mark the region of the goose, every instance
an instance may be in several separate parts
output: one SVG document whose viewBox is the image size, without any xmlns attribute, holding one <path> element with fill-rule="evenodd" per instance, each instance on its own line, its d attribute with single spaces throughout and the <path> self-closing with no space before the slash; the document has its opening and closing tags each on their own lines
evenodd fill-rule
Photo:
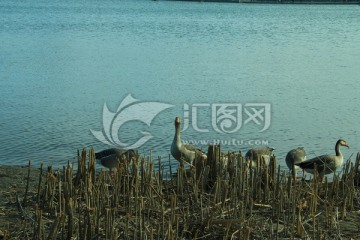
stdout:
<svg viewBox="0 0 360 240">
<path fill-rule="evenodd" d="M 181 133 L 180 129 L 181 121 L 180 117 L 176 117 L 175 120 L 175 134 L 172 142 L 171 149 L 171 153 L 174 158 L 178 161 L 181 161 L 181 159 L 190 164 L 193 165 L 193 161 L 194 161 L 196 156 L 202 156 L 205 160 L 207 157 L 206 153 L 199 149 L 198 149 L 191 145 L 187 144 L 183 144 L 181 140 Z"/>
<path fill-rule="evenodd" d="M 136 151 L 131 149 L 127 150 L 120 149 L 116 148 L 109 148 L 111 149 L 106 149 L 99 152 L 95 153 L 95 156 L 96 160 L 100 161 L 101 165 L 105 167 L 109 168 L 110 172 L 117 167 L 122 159 L 126 158 L 129 160 L 133 158 L 133 157 L 137 157 L 138 155 Z"/>
<path fill-rule="evenodd" d="M 340 151 L 340 146 L 343 146 L 349 148 L 349 146 L 345 140 L 341 139 L 340 139 L 336 142 L 335 147 L 335 155 L 323 155 L 304 161 L 305 162 L 295 163 L 295 164 L 307 172 L 314 174 L 315 170 L 315 165 L 317 168 L 317 172 L 319 175 L 320 179 L 322 179 L 324 175 L 332 173 L 336 171 L 343 163 L 344 159 L 342 154 Z"/>
<path fill-rule="evenodd" d="M 300 167 L 294 164 L 300 163 L 306 160 L 306 155 L 305 151 L 303 147 L 298 147 L 298 148 L 290 150 L 287 154 L 285 160 L 287 165 L 290 170 L 293 180 L 297 179 L 296 178 L 296 170 Z"/>
<path fill-rule="evenodd" d="M 270 161 L 270 157 L 273 156 L 272 151 L 276 149 L 269 147 L 255 147 L 257 148 L 253 148 L 248 151 L 245 156 L 245 160 L 248 161 L 249 166 L 252 168 L 256 168 L 257 166 L 258 159 L 259 159 L 264 161 L 266 165 L 268 165 Z"/>
</svg>

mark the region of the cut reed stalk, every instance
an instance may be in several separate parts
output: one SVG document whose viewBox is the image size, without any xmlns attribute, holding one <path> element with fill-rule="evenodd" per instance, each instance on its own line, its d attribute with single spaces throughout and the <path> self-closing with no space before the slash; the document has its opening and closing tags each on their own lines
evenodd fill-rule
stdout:
<svg viewBox="0 0 360 240">
<path fill-rule="evenodd" d="M 23 201 L 23 206 L 25 206 L 27 201 L 28 192 L 29 188 L 30 177 L 31 169 L 31 162 L 29 159 L 28 166 L 28 171 L 26 183 L 26 187 L 24 196 Z"/>
</svg>

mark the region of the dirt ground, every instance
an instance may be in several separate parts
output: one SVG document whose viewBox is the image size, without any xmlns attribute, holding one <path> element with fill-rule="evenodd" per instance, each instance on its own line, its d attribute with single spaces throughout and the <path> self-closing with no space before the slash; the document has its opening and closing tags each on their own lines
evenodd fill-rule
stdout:
<svg viewBox="0 0 360 240">
<path fill-rule="evenodd" d="M 27 183 L 28 173 L 28 166 L 0 166 L 0 239 L 6 238 L 12 230 L 18 229 L 23 223 L 25 217 L 21 208 L 25 207 L 23 202 L 25 195 Z M 34 196 L 37 192 L 39 180 L 40 169 L 35 168 L 31 168 L 30 175 L 29 185 L 27 198 L 30 198 L 30 196 Z"/>
</svg>

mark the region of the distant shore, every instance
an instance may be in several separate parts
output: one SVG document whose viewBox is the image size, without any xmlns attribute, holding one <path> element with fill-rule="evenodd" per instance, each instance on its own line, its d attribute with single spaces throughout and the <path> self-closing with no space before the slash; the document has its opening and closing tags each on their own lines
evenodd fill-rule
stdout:
<svg viewBox="0 0 360 240">
<path fill-rule="evenodd" d="M 268 4 L 311 4 L 338 5 L 349 5 L 347 4 L 354 5 L 360 5 L 360 0 L 175 0 L 178 1 L 183 1 L 204 2 L 216 2 L 237 3 L 249 3 Z"/>
</svg>

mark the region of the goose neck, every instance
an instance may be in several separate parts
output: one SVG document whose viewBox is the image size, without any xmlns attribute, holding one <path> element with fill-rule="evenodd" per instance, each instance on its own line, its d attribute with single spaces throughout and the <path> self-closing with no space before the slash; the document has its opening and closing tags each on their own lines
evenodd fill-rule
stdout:
<svg viewBox="0 0 360 240">
<path fill-rule="evenodd" d="M 338 141 L 335 146 L 335 150 L 336 156 L 341 156 L 342 154 L 340 150 L 340 141 Z"/>
<path fill-rule="evenodd" d="M 180 141 L 181 143 L 181 136 L 180 125 L 176 125 L 175 128 L 175 133 L 174 140 L 179 143 Z"/>
</svg>

